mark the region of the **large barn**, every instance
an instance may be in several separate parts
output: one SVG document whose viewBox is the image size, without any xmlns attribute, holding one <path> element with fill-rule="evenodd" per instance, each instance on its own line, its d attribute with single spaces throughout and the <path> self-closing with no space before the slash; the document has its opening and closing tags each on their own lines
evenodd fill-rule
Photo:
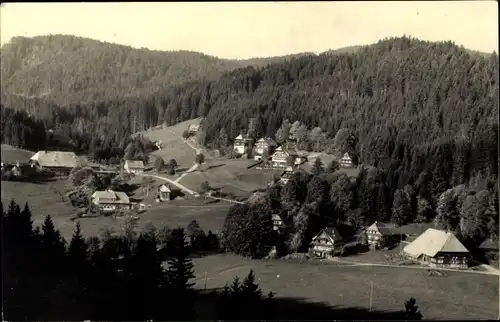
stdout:
<svg viewBox="0 0 500 322">
<path fill-rule="evenodd" d="M 46 169 L 52 171 L 63 174 L 69 174 L 73 168 L 82 165 L 81 159 L 72 152 L 60 151 L 39 151 L 30 158 L 30 164 L 38 166 L 42 169 Z"/>
<path fill-rule="evenodd" d="M 412 242 L 403 249 L 403 255 L 426 264 L 432 267 L 446 267 L 467 268 L 469 260 L 471 257 L 470 253 L 454 234 L 440 230 L 429 228 Z"/>
</svg>

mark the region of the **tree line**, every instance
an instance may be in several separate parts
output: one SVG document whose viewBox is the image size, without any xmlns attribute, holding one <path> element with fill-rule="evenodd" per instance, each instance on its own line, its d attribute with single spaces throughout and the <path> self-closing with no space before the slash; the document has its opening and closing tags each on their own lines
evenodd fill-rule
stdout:
<svg viewBox="0 0 500 322">
<path fill-rule="evenodd" d="M 370 166 L 362 166 L 357 177 L 353 180 L 340 170 L 335 160 L 327 167 L 317 158 L 310 174 L 300 169 L 295 171 L 285 185 L 277 181 L 269 187 L 261 199 L 253 203 L 233 206 L 228 212 L 223 226 L 221 243 L 226 251 L 257 258 L 261 258 L 268 255 L 271 248 L 275 247 L 278 253 L 284 254 L 288 253 L 307 252 L 312 238 L 322 229 L 328 227 L 336 227 L 347 240 L 354 237 L 360 230 L 376 221 L 403 225 L 411 223 L 433 223 L 437 228 L 453 232 L 473 254 L 480 244 L 488 238 L 498 241 L 499 225 L 498 186 L 488 173 L 479 173 L 466 183 L 446 189 L 442 186 L 442 180 L 425 171 L 421 172 L 416 181 L 399 188 L 394 183 L 395 173 Z M 287 229 L 282 233 L 276 233 L 273 229 L 272 214 L 279 214 Z"/>
<path fill-rule="evenodd" d="M 187 230 L 191 243 L 187 242 L 183 228 L 155 230 L 153 226 L 138 234 L 132 227 L 127 227 L 122 235 L 112 234 L 107 230 L 101 237 L 94 236 L 84 239 L 78 222 L 69 244 L 64 240 L 48 214 L 41 226 L 33 227 L 32 216 L 28 204 L 22 209 L 12 200 L 6 210 L 2 207 L 1 233 L 3 276 L 2 291 L 3 317 L 7 320 L 25 321 L 40 320 L 52 321 L 71 320 L 177 320 L 210 319 L 247 319 L 292 318 L 283 307 L 278 305 L 272 292 L 264 296 L 251 270 L 244 280 L 236 278 L 221 290 L 215 290 L 205 294 L 194 288 L 195 274 L 190 254 L 194 250 L 205 250 L 207 246 L 217 248 L 210 239 L 201 242 L 206 237 L 197 223 L 192 221 Z M 405 310 L 391 318 L 422 319 L 414 300 L 410 299 L 406 304 Z M 211 300 L 205 305 L 215 307 L 214 315 L 195 309 L 204 295 L 211 295 Z M 354 312 L 358 317 L 369 318 L 376 317 L 376 312 Z M 314 316 L 316 309 L 306 307 L 302 313 L 305 317 Z M 329 318 L 336 316 L 334 311 L 328 311 Z M 298 304 L 291 304 L 296 308 Z"/>
</svg>

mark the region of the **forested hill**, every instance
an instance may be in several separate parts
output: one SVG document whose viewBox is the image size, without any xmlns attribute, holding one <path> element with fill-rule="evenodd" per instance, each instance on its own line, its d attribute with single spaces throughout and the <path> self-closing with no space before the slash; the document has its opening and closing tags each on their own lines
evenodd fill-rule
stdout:
<svg viewBox="0 0 500 322">
<path fill-rule="evenodd" d="M 242 66 L 239 62 L 220 59 L 199 53 L 185 51 L 169 52 L 153 51 L 146 49 L 140 49 L 72 36 L 62 35 L 40 36 L 32 38 L 17 37 L 2 47 L 1 56 L 2 91 L 23 96 L 36 96 L 49 98 L 59 103 L 69 103 L 95 101 L 117 96 L 136 95 L 140 93 L 151 93 L 162 87 L 204 77 L 213 78 L 226 71 Z"/>
<path fill-rule="evenodd" d="M 128 96 L 148 96 L 167 86 L 203 78 L 213 79 L 228 71 L 249 65 L 256 66 L 264 66 L 270 62 L 279 62 L 294 56 L 277 57 L 242 60 L 221 59 L 196 52 L 182 51 L 154 51 L 113 44 L 90 39 L 66 35 L 27 37 L 15 37 L 1 48 L 1 70 L 2 94 L 12 94 L 24 97 L 39 97 L 61 104 L 93 102 Z"/>
<path fill-rule="evenodd" d="M 123 136 L 164 122 L 171 124 L 205 115 L 203 143 L 216 147 L 230 144 L 230 140 L 248 127 L 250 118 L 256 118 L 255 135 L 274 135 L 284 119 L 303 122 L 310 130 L 319 126 L 321 131 L 304 139 L 302 143 L 310 149 L 328 148 L 340 128 L 350 138 L 348 150 L 362 163 L 376 165 L 399 173 L 396 186 L 412 180 L 424 169 L 436 171 L 449 181 L 442 187 L 462 182 L 472 173 L 485 170 L 495 176 L 498 172 L 498 57 L 496 53 L 489 55 L 478 55 L 448 42 L 434 43 L 403 37 L 383 40 L 374 45 L 361 47 L 351 53 L 328 54 L 304 56 L 261 68 L 246 67 L 231 71 L 214 80 L 204 79 L 163 87 L 159 93 L 145 98 L 110 97 L 89 105 L 67 105 L 53 106 L 42 99 L 32 100 L 21 98 L 2 102 L 5 108 L 28 111 L 34 117 L 43 118 L 45 126 L 70 136 L 78 148 L 85 151 L 99 149 L 101 158 L 120 155 L 124 147 L 121 143 Z M 14 137 L 20 132 L 18 121 L 2 119 L 2 142 L 18 142 L 26 146 L 31 136 L 27 131 L 22 140 Z M 104 78 L 98 86 L 104 89 L 110 80 Z M 85 63 L 83 59 L 74 63 L 75 70 Z M 81 74 L 75 73 L 66 77 L 72 77 L 82 79 Z M 24 83 L 34 82 L 28 77 L 23 79 Z M 42 64 L 39 69 L 49 68 Z M 116 79 L 122 78 L 110 73 Z M 14 127 L 7 132 L 6 127 Z"/>
</svg>

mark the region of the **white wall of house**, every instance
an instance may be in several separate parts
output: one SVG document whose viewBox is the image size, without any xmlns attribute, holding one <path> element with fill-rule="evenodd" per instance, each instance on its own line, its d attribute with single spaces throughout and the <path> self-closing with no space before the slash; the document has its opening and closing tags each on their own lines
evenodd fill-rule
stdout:
<svg viewBox="0 0 500 322">
<path fill-rule="evenodd" d="M 246 150 L 246 146 L 242 145 L 234 145 L 234 150 L 238 153 L 243 154 L 247 151 L 244 150 Z"/>
</svg>

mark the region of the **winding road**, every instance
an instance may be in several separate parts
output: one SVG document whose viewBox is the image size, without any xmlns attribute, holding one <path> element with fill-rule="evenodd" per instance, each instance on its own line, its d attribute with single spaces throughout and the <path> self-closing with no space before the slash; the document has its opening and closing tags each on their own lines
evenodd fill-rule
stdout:
<svg viewBox="0 0 500 322">
<path fill-rule="evenodd" d="M 200 194 L 188 188 L 180 183 L 180 180 L 190 173 L 196 170 L 200 166 L 196 162 L 192 167 L 187 170 L 180 176 L 177 179 L 173 180 L 169 178 L 153 174 L 145 173 L 144 172 L 143 176 L 147 176 L 166 181 L 191 195 L 198 197 Z M 204 150 L 199 149 L 190 142 L 184 138 L 173 131 L 168 131 L 172 134 L 177 137 L 181 140 L 198 154 Z M 204 196 L 207 198 L 211 199 L 224 201 L 235 204 L 244 204 L 245 202 L 223 198 L 210 196 Z"/>
</svg>

